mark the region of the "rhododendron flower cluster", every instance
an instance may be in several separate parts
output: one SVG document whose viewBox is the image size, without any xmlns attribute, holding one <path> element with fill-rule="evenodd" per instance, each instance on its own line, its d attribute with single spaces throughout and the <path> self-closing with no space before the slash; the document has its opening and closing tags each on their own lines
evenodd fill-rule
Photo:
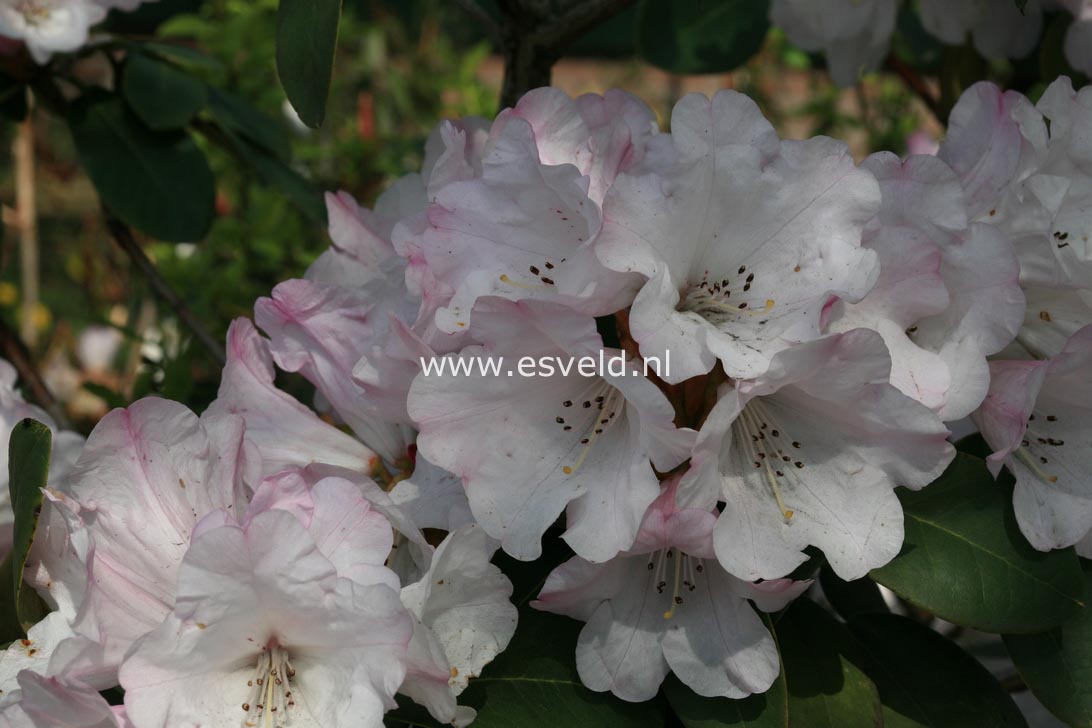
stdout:
<svg viewBox="0 0 1092 728">
<path fill-rule="evenodd" d="M 1022 59 L 1030 55 L 1039 43 L 1044 24 L 1044 11 L 1061 11 L 1073 17 L 1062 42 L 1064 56 L 1073 69 L 1092 74 L 1092 4 L 1087 0 L 1028 0 L 1024 2 L 994 2 L 990 0 L 920 0 L 915 5 L 921 28 L 943 44 L 959 47 L 968 42 L 987 60 Z M 888 57 L 901 3 L 897 0 L 773 0 L 770 9 L 770 22 L 783 30 L 792 43 L 804 50 L 824 53 L 833 81 L 842 88 L 854 85 L 862 74 L 879 69 Z"/>
<path fill-rule="evenodd" d="M 510 582 L 491 561 L 498 547 L 519 561 L 538 559 L 545 534 L 555 528 L 574 553 L 548 576 L 532 606 L 584 621 L 574 658 L 583 684 L 633 702 L 651 699 L 670 671 L 699 695 L 738 698 L 767 690 L 780 672 L 774 639 L 755 610 L 778 611 L 811 584 L 796 573 L 813 548 L 847 581 L 893 560 L 903 544 L 903 513 L 896 488 L 921 489 L 938 478 L 955 456 L 947 424 L 972 416 L 991 448 L 995 473 L 1007 464 L 1017 478 L 1015 506 L 1020 528 L 1040 551 L 1079 543 L 1092 527 L 1089 412 L 1092 408 L 1092 148 L 1092 96 L 1061 79 L 1037 103 L 982 83 L 962 96 L 937 157 L 878 153 L 856 164 L 845 145 L 829 138 L 782 140 L 752 100 L 733 91 L 683 97 L 663 132 L 644 103 L 621 91 L 572 98 L 551 87 L 532 91 L 496 118 L 443 121 L 428 139 L 422 170 L 395 181 L 369 211 L 345 193 L 327 195 L 331 246 L 300 279 L 283 282 L 231 327 L 219 397 L 201 416 L 167 400 L 147 399 L 106 416 L 88 439 L 74 468 L 52 480 L 27 575 L 54 611 L 0 659 L 1 709 L 31 721 L 86 703 L 106 726 L 378 726 L 399 693 L 447 724 L 466 725 L 475 717 L 458 695 L 507 644 L 517 626 Z M 624 374 L 556 368 L 539 376 L 423 366 L 435 360 L 599 357 L 626 359 Z M 306 377 L 317 392 L 313 408 L 276 387 L 276 369 Z M 125 690 L 124 710 L 111 710 L 94 691 L 118 684 Z M 878 27 L 868 3 L 855 3 L 860 34 Z M 671 361 L 670 369 L 647 374 L 639 357 Z"/>
</svg>

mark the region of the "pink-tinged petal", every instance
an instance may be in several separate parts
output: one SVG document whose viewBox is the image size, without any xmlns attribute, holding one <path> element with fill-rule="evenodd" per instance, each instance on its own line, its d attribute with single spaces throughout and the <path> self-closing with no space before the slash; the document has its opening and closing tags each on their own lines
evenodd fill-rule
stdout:
<svg viewBox="0 0 1092 728">
<path fill-rule="evenodd" d="M 1002 367 L 1002 376 L 995 379 L 997 392 L 992 388 L 986 403 L 1008 416 L 1006 434 L 1012 439 L 998 447 L 984 428 L 983 433 L 989 443 L 998 448 L 989 459 L 996 466 L 1002 458 L 1016 478 L 1014 506 L 1021 531 L 1033 546 L 1042 551 L 1070 546 L 1082 540 L 1092 526 L 1092 492 L 1087 477 L 1092 465 L 1092 354 L 1092 324 L 1074 333 L 1060 353 L 1033 370 L 1013 362 L 1011 367 Z M 985 404 L 975 419 L 981 426 L 1001 416 L 995 412 L 987 412 Z M 1024 428 L 1017 434 L 1017 409 L 1022 409 Z M 999 368 L 1011 362 L 995 362 L 993 366 Z"/>
<path fill-rule="evenodd" d="M 767 691 L 779 674 L 779 661 L 775 641 L 766 626 L 745 599 L 744 584 L 719 568 L 708 568 L 696 582 L 696 588 L 685 595 L 685 603 L 676 609 L 663 640 L 663 653 L 674 674 L 700 696 L 740 698 Z"/>
<path fill-rule="evenodd" d="M 949 164 L 961 178 L 967 198 L 968 211 L 972 218 L 989 217 L 988 211 L 994 210 L 1003 190 L 1015 180 L 1020 169 L 1021 157 L 1027 145 L 1023 137 L 1019 119 L 1033 109 L 1030 102 L 1022 95 L 1013 91 L 1002 92 L 995 84 L 979 81 L 963 93 L 950 114 L 947 134 L 941 145 L 938 157 Z"/>
<path fill-rule="evenodd" d="M 531 125 L 540 160 L 547 165 L 571 164 L 589 179 L 589 198 L 599 205 L 619 172 L 633 169 L 643 162 L 651 139 L 657 131 L 655 117 L 647 105 L 635 97 L 616 89 L 607 92 L 605 96 L 586 94 L 574 100 L 560 90 L 553 88 L 539 88 L 526 93 L 511 111 L 502 112 L 494 129 L 501 127 L 509 116 L 523 119 Z"/>
<path fill-rule="evenodd" d="M 286 657 L 294 669 L 280 674 L 286 680 L 266 689 L 287 703 L 283 691 L 291 688 L 290 720 L 304 727 L 344 728 L 382 725 L 382 713 L 393 704 L 393 694 L 404 675 L 405 648 L 412 634 L 412 620 L 388 586 L 361 587 L 341 578 L 293 514 L 273 509 L 258 515 L 243 528 L 229 526 L 206 533 L 191 546 L 179 574 L 178 598 L 175 612 L 136 645 L 119 671 L 129 714 L 136 725 L 229 726 L 257 714 L 239 708 L 258 695 L 247 682 L 270 675 L 256 671 L 266 650 Z"/>
<path fill-rule="evenodd" d="M 393 535 L 390 523 L 364 497 L 359 488 L 345 479 L 327 478 L 318 482 L 311 490 L 313 504 L 312 517 L 307 527 L 319 550 L 337 569 L 339 577 L 346 578 L 365 586 L 379 583 L 398 588 L 397 578 L 383 566 L 391 551 Z"/>
<path fill-rule="evenodd" d="M 635 554 L 648 553 L 674 547 L 688 554 L 701 558 L 714 558 L 712 543 L 712 534 L 716 519 L 715 513 L 710 509 L 679 507 L 677 496 L 680 475 L 674 475 L 663 482 L 661 493 L 645 512 L 636 540 L 628 552 Z"/>
<path fill-rule="evenodd" d="M 246 424 L 246 439 L 255 445 L 261 455 L 264 473 L 271 474 L 292 466 L 306 466 L 314 462 L 340 467 L 362 473 L 370 473 L 379 458 L 358 441 L 319 419 L 315 413 L 275 387 L 273 366 L 268 344 L 257 332 L 251 322 L 245 319 L 237 319 L 230 327 L 228 335 L 228 358 L 217 399 L 209 407 L 208 413 L 230 413 L 242 417 Z"/>
<path fill-rule="evenodd" d="M 239 462 L 243 456 L 241 419 L 206 415 L 200 420 L 184 406 L 161 399 L 144 399 L 124 410 L 114 410 L 100 421 L 64 486 L 64 495 L 79 504 L 82 520 L 95 548 L 89 559 L 91 575 L 75 626 L 77 632 L 106 645 L 106 661 L 115 665 L 131 642 L 160 622 L 173 605 L 176 573 L 197 520 L 213 510 L 235 510 L 243 500 L 247 467 Z"/>
<path fill-rule="evenodd" d="M 990 364 L 990 384 L 989 391 L 982 404 L 972 417 L 986 441 L 994 451 L 987 459 L 991 471 L 997 475 L 1004 463 L 1005 459 L 1019 447 L 1024 436 L 1028 418 L 1031 414 L 1049 368 L 1049 361 L 995 361 Z"/>
<path fill-rule="evenodd" d="M 627 557 L 619 557 L 604 563 L 592 563 L 580 558 L 570 559 L 553 570 L 548 576 L 537 598 L 530 603 L 535 609 L 571 617 L 585 622 L 589 620 L 602 602 L 620 592 L 633 575 Z"/>
<path fill-rule="evenodd" d="M 61 678 L 54 677 L 48 678 L 29 670 L 25 670 L 19 674 L 18 681 L 21 692 L 20 705 L 30 719 L 33 726 L 55 728 L 123 728 L 127 724 L 121 720 L 103 697 L 95 689 Z"/>
<path fill-rule="evenodd" d="M 305 468 L 295 468 L 284 471 L 274 478 L 280 481 L 274 486 L 274 491 L 287 487 L 294 493 L 290 497 L 294 500 L 302 487 L 308 494 L 298 496 L 306 499 L 306 507 L 297 509 L 284 505 L 287 510 L 296 512 L 301 521 L 308 524 L 313 503 L 309 490 L 326 478 L 348 481 L 366 501 L 390 523 L 393 528 L 414 544 L 427 547 L 427 543 L 423 534 L 413 518 L 411 510 L 397 502 L 371 479 L 354 472 L 334 467 L 319 465 L 312 465 Z"/>
<path fill-rule="evenodd" d="M 449 183 L 480 176 L 482 169 L 482 158 L 487 152 L 489 134 L 491 122 L 485 118 L 472 116 L 453 120 L 444 120 L 433 129 L 426 141 L 422 173 L 430 191 L 434 191 Z"/>
<path fill-rule="evenodd" d="M 407 663 L 406 676 L 398 691 L 420 705 L 426 708 L 434 719 L 441 723 L 450 724 L 455 718 L 458 708 L 456 697 L 449 683 L 452 674 L 442 647 L 434 633 L 420 621 L 415 621 L 413 636 L 408 647 L 406 659 Z"/>
<path fill-rule="evenodd" d="M 360 438 L 390 463 L 404 455 L 406 445 L 397 422 L 389 422 L 377 408 L 368 390 L 353 379 L 353 370 L 359 360 L 380 342 L 389 325 L 387 305 L 374 293 L 375 286 L 360 288 L 327 285 L 305 280 L 294 280 L 281 283 L 274 289 L 272 297 L 259 299 L 255 306 L 255 321 L 270 336 L 270 350 L 277 364 L 286 371 L 299 372 L 319 390 L 337 413 Z M 411 316 L 416 317 L 416 306 L 412 306 Z"/>
<path fill-rule="evenodd" d="M 332 243 L 330 250 L 313 263 L 306 276 L 310 279 L 340 285 L 360 285 L 379 276 L 382 262 L 395 254 L 387 232 L 380 229 L 373 219 L 374 214 L 361 208 L 348 192 L 342 191 L 337 193 L 326 193 L 325 197 L 329 227 L 329 233 Z"/>
<path fill-rule="evenodd" d="M 595 316 L 610 313 L 626 304 L 628 279 L 600 266 L 589 246 L 601 223 L 598 208 L 587 195 L 587 181 L 572 165 L 550 166 L 540 162 L 531 125 L 516 117 L 508 117 L 492 138 L 490 151 L 483 161 L 482 177 L 456 182 L 437 190 L 427 214 L 428 224 L 421 229 L 416 244 L 432 276 L 449 286 L 453 293 L 450 302 L 437 312 L 436 324 L 442 332 L 456 333 L 468 326 L 474 303 L 479 297 L 494 295 L 516 300 L 530 298 L 562 300 Z"/>
<path fill-rule="evenodd" d="M 359 484 L 340 477 L 326 477 L 310 478 L 304 471 L 288 470 L 263 480 L 246 512 L 246 524 L 263 512 L 277 510 L 290 512 L 306 528 L 322 554 L 334 565 L 340 577 L 349 579 L 360 585 L 384 584 L 396 590 L 401 587 L 395 574 L 383 566 L 391 553 L 393 542 L 391 523 L 367 497 L 372 494 Z"/>
</svg>

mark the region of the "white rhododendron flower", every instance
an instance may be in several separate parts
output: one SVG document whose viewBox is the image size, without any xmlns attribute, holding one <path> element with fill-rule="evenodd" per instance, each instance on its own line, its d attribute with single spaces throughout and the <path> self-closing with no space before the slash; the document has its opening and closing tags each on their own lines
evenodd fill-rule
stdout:
<svg viewBox="0 0 1092 728">
<path fill-rule="evenodd" d="M 274 509 L 256 514 L 240 526 L 214 513 L 212 523 L 200 527 L 180 566 L 175 607 L 162 623 L 136 643 L 118 672 L 129 716 L 137 726 L 166 725 L 190 728 L 205 726 L 269 725 L 314 728 L 379 727 L 405 672 L 405 650 L 413 630 L 412 621 L 391 584 L 397 577 L 373 572 L 371 582 L 359 583 L 343 576 L 292 513 Z M 382 559 L 389 548 L 390 529 L 386 526 L 387 545 L 374 539 L 372 554 L 358 541 L 358 558 Z"/>
<path fill-rule="evenodd" d="M 862 229 L 879 207 L 880 195 L 873 175 L 857 169 L 844 144 L 828 139 L 783 142 L 749 97 L 723 90 L 711 100 L 694 93 L 677 103 L 672 115 L 672 137 L 678 158 L 667 173 L 619 177 L 604 203 L 604 228 L 595 245 L 602 261 L 614 270 L 638 273 L 647 280 L 633 303 L 628 325 L 644 356 L 671 357 L 671 371 L 664 378 L 673 384 L 709 372 L 718 361 L 730 377 L 753 377 L 765 371 L 774 352 L 794 342 L 818 337 L 822 309 L 832 295 L 855 301 L 864 296 L 877 278 L 876 253 L 860 247 Z"/>
<path fill-rule="evenodd" d="M 28 51 L 37 63 L 46 63 L 55 52 L 69 52 L 79 49 L 87 42 L 90 27 L 106 17 L 106 8 L 92 0 L 0 0 L 0 35 L 25 42 Z"/>
<path fill-rule="evenodd" d="M 183 406 L 167 400 L 146 399 L 105 416 L 93 432 L 73 470 L 58 490 L 63 499 L 54 502 L 52 507 L 77 511 L 69 520 L 85 530 L 90 542 L 86 549 L 86 572 L 57 563 L 73 559 L 70 550 L 46 549 L 41 556 L 42 567 L 55 584 L 49 588 L 81 595 L 72 627 L 81 638 L 101 645 L 100 669 L 107 674 L 116 667 L 134 641 L 159 624 L 174 606 L 176 575 L 196 523 L 207 514 L 220 509 L 237 510 L 245 506 L 246 483 L 255 480 L 254 463 L 244 455 L 243 424 L 240 418 L 207 416 L 200 419 Z"/>
<path fill-rule="evenodd" d="M 864 245 L 878 254 L 881 272 L 875 286 L 860 303 L 836 303 L 827 315 L 829 331 L 844 332 L 861 326 L 879 331 L 891 354 L 891 382 L 901 391 L 933 409 L 946 421 L 966 417 L 983 401 L 989 382 L 986 356 L 997 352 L 1012 340 L 1024 316 L 1025 301 L 1018 282 L 1019 265 L 1011 245 L 1001 231 L 980 222 L 968 225 L 961 184 L 953 171 L 942 161 L 932 156 L 915 156 L 903 161 L 893 154 L 882 152 L 868 157 L 862 165 L 877 176 L 884 196 L 881 210 L 864 232 Z"/>
<path fill-rule="evenodd" d="M 880 336 L 864 328 L 779 351 L 766 375 L 722 387 L 721 397 L 702 426 L 688 472 L 680 484 L 680 500 L 707 507 L 719 500 L 725 503 L 714 534 L 717 558 L 727 571 L 746 580 L 783 578 L 807 559 L 802 549 L 811 544 L 822 549 L 834 571 L 845 580 L 856 579 L 893 558 L 902 546 L 903 510 L 893 491 L 898 486 L 919 489 L 938 477 L 955 455 L 946 429 L 933 411 L 889 385 L 891 360 Z"/>
<path fill-rule="evenodd" d="M 999 360 L 991 364 L 992 380 L 989 395 L 974 418 L 987 442 L 995 450 L 987 461 L 995 474 L 1006 465 L 1016 478 L 1014 505 L 1021 531 L 1033 546 L 1043 551 L 1073 545 L 1092 530 L 1092 486 L 1088 476 L 1092 469 L 1092 326 L 1085 326 L 1074 334 L 1054 356 L 1039 360 Z"/>
<path fill-rule="evenodd" d="M 1085 129 L 1092 120 L 1092 87 L 1075 92 L 1069 79 L 1063 77 L 1051 84 L 1034 107 L 1021 93 L 1005 92 L 986 82 L 976 84 L 965 92 L 953 110 L 949 131 L 938 153 L 960 176 L 967 192 L 970 217 L 998 226 L 1012 241 L 1020 260 L 1023 287 L 1082 288 L 1092 287 L 1092 244 L 1089 229 L 1092 224 L 1089 202 L 1092 197 L 1092 170 L 1087 163 L 1092 155 Z"/>
<path fill-rule="evenodd" d="M 583 684 L 596 691 L 608 691 L 625 700 L 642 701 L 652 699 L 670 670 L 700 695 L 740 698 L 767 690 L 779 673 L 777 650 L 769 631 L 747 601 L 752 600 L 764 611 L 777 611 L 808 587 L 809 582 L 778 581 L 751 585 L 722 570 L 713 554 L 712 535 L 717 519 L 714 511 L 678 507 L 675 501 L 677 478 L 668 482 L 643 519 L 639 534 L 631 549 L 604 563 L 594 563 L 575 557 L 552 571 L 533 607 L 586 621 L 577 645 L 577 665 Z"/>
<path fill-rule="evenodd" d="M 922 24 L 927 31 L 948 45 L 963 46 L 969 34 L 976 50 L 988 59 L 1021 58 L 1028 55 L 1037 45 L 1042 27 L 1042 3 L 1038 0 L 1028 0 L 1021 10 L 1016 3 L 996 2 L 992 0 L 921 0 L 918 5 Z"/>
<path fill-rule="evenodd" d="M 878 69 L 887 55 L 895 25 L 899 4 L 897 0 L 773 0 L 770 10 L 770 21 L 784 31 L 791 42 L 804 50 L 825 52 L 831 75 L 836 85 L 845 87 L 854 85 L 863 73 Z"/>
<path fill-rule="evenodd" d="M 22 41 L 33 59 L 40 64 L 47 63 L 54 53 L 65 53 L 78 50 L 88 42 L 91 27 L 105 19 L 108 11 L 116 8 L 126 12 L 134 10 L 140 5 L 158 0 L 0 0 L 0 37 Z"/>
<path fill-rule="evenodd" d="M 675 429 L 671 404 L 649 380 L 632 374 L 632 363 L 618 374 L 590 378 L 572 368 L 533 378 L 496 376 L 483 373 L 419 375 L 410 392 L 409 411 L 421 428 L 418 445 L 424 457 L 460 477 L 467 489 L 471 510 L 482 527 L 516 558 L 533 559 L 541 555 L 540 537 L 565 509 L 569 518 L 565 539 L 581 555 L 600 562 L 629 547 L 646 509 L 659 492 L 654 468 L 666 472 L 687 458 L 692 431 Z M 482 345 L 465 348 L 459 355 L 464 361 L 483 356 L 501 357 L 513 369 L 521 356 L 550 357 L 573 366 L 581 357 L 618 356 L 621 351 L 604 348 L 593 319 L 558 305 L 539 302 L 516 303 L 494 298 L 480 301 L 469 334 Z"/>
<path fill-rule="evenodd" d="M 960 175 L 972 201 L 971 214 L 996 227 L 1012 241 L 1020 261 L 1020 280 L 1028 306 L 1014 341 L 990 365 L 990 392 L 973 418 L 993 451 L 988 461 L 995 474 L 1006 465 L 1016 478 L 1014 505 L 1021 530 L 1031 544 L 1043 551 L 1079 543 L 1092 527 L 1092 493 L 1087 488 L 1089 436 L 1089 324 L 1092 320 L 1092 223 L 1092 168 L 1087 128 L 1092 118 L 1092 99 L 1087 88 L 1077 93 L 1064 76 L 1050 85 L 1035 106 L 1017 92 L 1002 92 L 992 84 L 980 83 L 967 90 L 954 108 L 949 134 L 939 150 Z"/>
</svg>

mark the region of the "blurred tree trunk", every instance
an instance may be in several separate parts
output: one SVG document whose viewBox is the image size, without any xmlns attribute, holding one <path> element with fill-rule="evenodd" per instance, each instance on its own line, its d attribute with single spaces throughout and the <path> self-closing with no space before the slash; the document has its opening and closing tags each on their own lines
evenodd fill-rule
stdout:
<svg viewBox="0 0 1092 728">
<path fill-rule="evenodd" d="M 499 26 L 491 22 L 482 24 L 500 49 L 505 59 L 505 73 L 501 96 L 501 108 L 513 106 L 520 97 L 531 89 L 550 85 L 552 67 L 569 45 L 596 25 L 608 19 L 632 4 L 635 0 L 507 0 L 498 0 L 501 13 L 501 22 Z M 480 7 L 473 5 L 478 10 L 467 10 L 480 18 Z M 474 0 L 462 0 L 461 5 L 467 7 Z"/>
</svg>

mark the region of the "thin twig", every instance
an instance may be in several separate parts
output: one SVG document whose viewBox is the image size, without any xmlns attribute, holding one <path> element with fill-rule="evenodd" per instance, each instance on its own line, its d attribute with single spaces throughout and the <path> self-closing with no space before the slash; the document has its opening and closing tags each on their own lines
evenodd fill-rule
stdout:
<svg viewBox="0 0 1092 728">
<path fill-rule="evenodd" d="M 107 212 L 106 217 L 107 228 L 113 238 L 143 274 L 151 286 L 154 293 L 171 307 L 176 315 L 215 359 L 222 365 L 226 362 L 225 349 L 207 330 L 178 295 L 162 277 L 154 265 L 137 242 L 128 226 Z"/>
<path fill-rule="evenodd" d="M 887 60 L 888 65 L 915 94 L 939 121 L 944 122 L 941 114 L 939 101 L 935 98 L 932 91 L 924 80 L 917 72 L 891 53 Z"/>
<path fill-rule="evenodd" d="M 54 420 L 57 426 L 62 429 L 70 429 L 70 423 L 63 409 L 50 392 L 33 363 L 28 349 L 17 333 L 0 317 L 0 351 L 16 370 L 31 399 L 46 411 Z"/>
<path fill-rule="evenodd" d="M 502 41 L 501 31 L 499 26 L 487 12 L 480 6 L 476 0 L 454 0 L 455 4 L 475 21 L 486 34 L 493 43 L 499 45 Z"/>
</svg>

